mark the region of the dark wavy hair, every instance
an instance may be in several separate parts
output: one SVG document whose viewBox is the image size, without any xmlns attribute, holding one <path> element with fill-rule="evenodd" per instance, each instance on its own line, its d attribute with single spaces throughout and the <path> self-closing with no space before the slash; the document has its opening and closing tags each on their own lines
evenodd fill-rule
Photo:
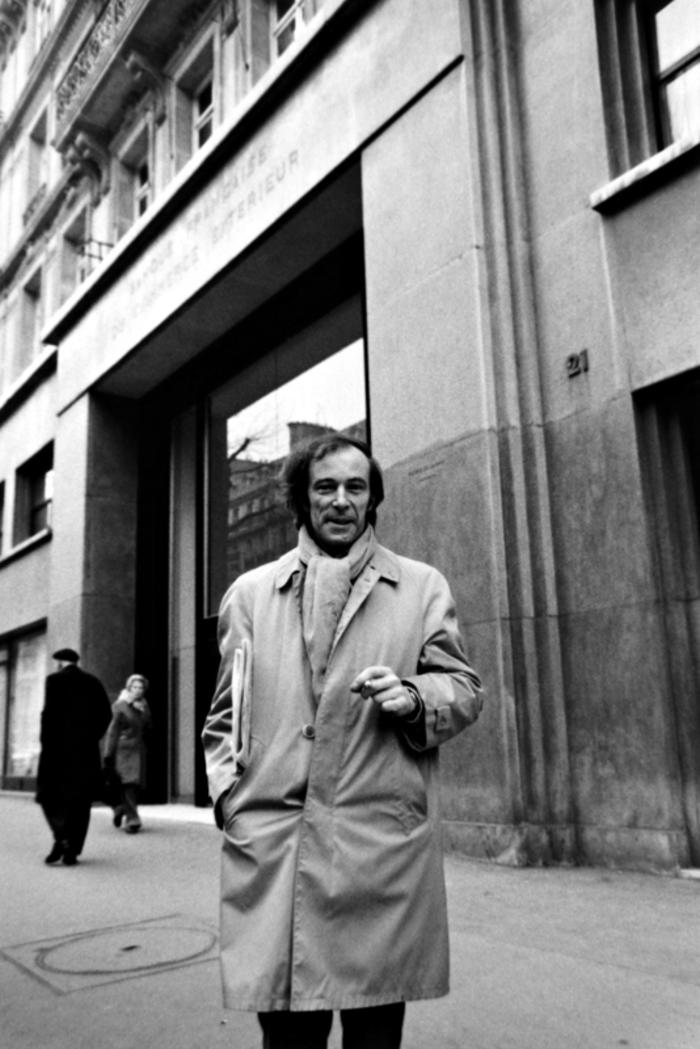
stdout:
<svg viewBox="0 0 700 1049">
<path fill-rule="evenodd" d="M 367 444 L 360 440 L 338 433 L 330 433 L 315 438 L 292 450 L 287 457 L 281 470 L 280 479 L 287 506 L 292 513 L 297 528 L 309 523 L 309 504 L 308 499 L 309 477 L 311 464 L 321 460 L 331 453 L 346 447 L 357 448 L 369 461 L 369 476 L 370 498 L 366 520 L 373 527 L 376 523 L 376 512 L 384 497 L 384 486 L 381 468 L 372 455 Z"/>
</svg>

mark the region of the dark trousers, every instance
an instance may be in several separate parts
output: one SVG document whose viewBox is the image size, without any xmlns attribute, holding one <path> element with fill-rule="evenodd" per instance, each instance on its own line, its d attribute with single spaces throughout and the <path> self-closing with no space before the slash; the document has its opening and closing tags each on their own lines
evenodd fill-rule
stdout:
<svg viewBox="0 0 700 1049">
<path fill-rule="evenodd" d="M 87 833 L 91 814 L 91 799 L 72 800 L 59 803 L 48 801 L 41 804 L 46 819 L 50 827 L 56 842 L 63 844 L 65 851 L 76 856 L 81 853 Z"/>
<path fill-rule="evenodd" d="M 405 1003 L 399 1002 L 381 1006 L 341 1010 L 340 1015 L 343 1033 L 342 1049 L 400 1049 Z M 259 1013 L 258 1017 L 263 1031 L 263 1049 L 326 1049 L 334 1013 L 325 1011 L 295 1012 L 288 1011 Z"/>
</svg>

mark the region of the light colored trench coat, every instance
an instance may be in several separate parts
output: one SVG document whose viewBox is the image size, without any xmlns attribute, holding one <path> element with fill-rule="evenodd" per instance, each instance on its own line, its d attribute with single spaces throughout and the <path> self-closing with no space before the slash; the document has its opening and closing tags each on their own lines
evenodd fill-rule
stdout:
<svg viewBox="0 0 700 1049">
<path fill-rule="evenodd" d="M 260 1011 L 352 1008 L 440 996 L 448 992 L 448 939 L 438 804 L 437 747 L 477 718 L 482 705 L 478 678 L 465 659 L 448 584 L 434 568 L 396 555 L 380 546 L 356 581 L 338 627 L 321 694 L 313 697 L 301 626 L 297 550 L 240 577 L 223 598 L 219 621 L 220 667 L 218 683 L 203 734 L 211 798 L 220 801 L 225 821 L 222 860 L 221 951 L 224 1003 L 228 1008 Z M 355 676 L 368 665 L 387 665 L 421 694 L 426 712 L 424 740 L 410 740 L 398 719 L 381 713 L 379 707 L 349 690 Z M 252 645 L 251 748 L 246 769 L 235 768 L 230 744 L 232 654 L 246 637 Z"/>
</svg>

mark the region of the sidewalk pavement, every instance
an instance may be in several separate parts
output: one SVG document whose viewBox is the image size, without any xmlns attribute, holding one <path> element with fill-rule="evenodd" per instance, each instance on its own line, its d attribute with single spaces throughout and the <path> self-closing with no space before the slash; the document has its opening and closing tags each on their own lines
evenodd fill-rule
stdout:
<svg viewBox="0 0 700 1049">
<path fill-rule="evenodd" d="M 0 911 L 0 1049 L 260 1049 L 256 1017 L 222 1010 L 217 960 L 219 835 L 208 811 L 182 806 L 143 806 L 143 833 L 131 836 L 113 828 L 109 809 L 95 807 L 84 854 L 76 868 L 42 863 L 51 841 L 39 807 L 27 796 L 0 793 L 2 905 Z M 452 950 L 452 993 L 444 1000 L 408 1005 L 403 1049 L 700 1049 L 700 880 L 591 869 L 513 869 L 449 856 L 446 863 Z M 336 1022 L 330 1046 L 340 1049 Z"/>
</svg>

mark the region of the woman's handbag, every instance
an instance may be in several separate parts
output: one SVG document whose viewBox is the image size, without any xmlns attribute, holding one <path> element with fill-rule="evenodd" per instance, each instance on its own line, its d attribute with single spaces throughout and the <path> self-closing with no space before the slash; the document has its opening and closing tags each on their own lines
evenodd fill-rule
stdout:
<svg viewBox="0 0 700 1049">
<path fill-rule="evenodd" d="M 122 797 L 122 783 L 119 775 L 113 765 L 105 764 L 102 771 L 102 800 L 111 807 L 115 808 L 121 803 Z"/>
</svg>

